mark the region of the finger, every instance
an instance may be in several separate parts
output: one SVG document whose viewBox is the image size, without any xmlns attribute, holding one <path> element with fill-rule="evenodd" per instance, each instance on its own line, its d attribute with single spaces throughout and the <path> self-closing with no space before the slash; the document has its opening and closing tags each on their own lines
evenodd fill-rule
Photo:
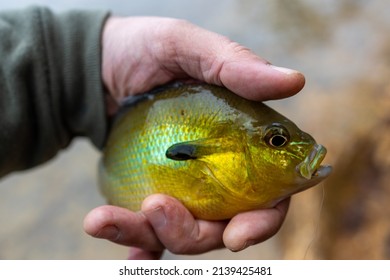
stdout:
<svg viewBox="0 0 390 280">
<path fill-rule="evenodd" d="M 156 86 L 181 78 L 185 79 L 190 78 L 226 87 L 245 98 L 256 100 L 262 100 L 282 98 L 290 96 L 300 91 L 304 85 L 305 81 L 304 76 L 297 71 L 273 66 L 264 59 L 258 56 L 248 49 L 220 35 L 201 28 L 186 21 L 174 19 L 153 17 L 118 18 L 114 17 L 106 21 L 103 36 L 103 61 L 102 72 L 104 84 L 117 102 L 121 101 L 124 96 L 147 91 Z M 132 51 L 128 52 L 130 42 Z"/>
<path fill-rule="evenodd" d="M 159 260 L 161 257 L 163 253 L 163 251 L 159 251 L 155 252 L 156 251 L 150 251 L 140 248 L 135 247 L 131 247 L 129 251 L 129 254 L 128 259 L 131 260 Z"/>
<path fill-rule="evenodd" d="M 238 94 L 249 99 L 263 101 L 273 99 L 277 99 L 289 97 L 299 92 L 303 87 L 305 83 L 305 79 L 303 75 L 296 71 L 285 68 L 274 66 L 270 64 L 265 64 L 257 59 L 248 57 L 244 60 L 227 62 L 222 65 L 220 72 L 211 72 L 214 77 L 220 80 L 220 85 L 223 85 Z"/>
<path fill-rule="evenodd" d="M 214 249 L 223 247 L 222 235 L 227 223 L 223 221 L 214 222 L 194 219 L 191 213 L 177 200 L 168 196 L 158 194 L 150 196 L 143 202 L 142 211 L 149 221 L 159 239 L 170 252 L 177 254 L 199 254 Z"/>
<path fill-rule="evenodd" d="M 175 59 L 179 69 L 178 76 L 182 70 L 191 77 L 207 82 L 227 87 L 234 92 L 249 99 L 258 100 L 278 99 L 294 95 L 302 89 L 305 83 L 305 79 L 303 75 L 297 71 L 272 65 L 264 59 L 257 56 L 253 52 L 221 35 L 205 30 L 189 23 L 182 22 L 182 27 L 180 30 L 175 26 L 171 38 L 174 42 L 166 45 L 172 46 L 170 51 L 167 52 L 167 60 L 164 64 L 169 66 L 169 60 Z"/>
<path fill-rule="evenodd" d="M 252 245 L 265 241 L 276 233 L 280 228 L 286 216 L 290 199 L 285 199 L 273 208 L 253 211 L 241 213 L 232 218 L 230 222 L 227 226 L 223 236 L 223 240 L 226 247 L 233 251 L 240 251 Z"/>
<path fill-rule="evenodd" d="M 145 216 L 139 212 L 136 213 L 120 207 L 106 205 L 94 209 L 88 214 L 84 220 L 84 230 L 90 235 L 97 238 L 106 239 L 118 244 L 130 246 L 140 247 L 152 252 L 161 252 L 164 248 L 160 241 L 159 241 Z"/>
</svg>

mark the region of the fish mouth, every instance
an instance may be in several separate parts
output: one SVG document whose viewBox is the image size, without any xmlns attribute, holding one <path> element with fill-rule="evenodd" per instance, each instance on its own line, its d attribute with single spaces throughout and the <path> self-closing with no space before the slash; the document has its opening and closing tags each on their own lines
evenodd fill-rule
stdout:
<svg viewBox="0 0 390 280">
<path fill-rule="evenodd" d="M 324 146 L 318 144 L 314 144 L 313 148 L 302 162 L 295 167 L 300 176 L 308 180 L 315 179 L 313 178 L 321 179 L 327 177 L 331 172 L 332 168 L 328 165 L 321 165 L 321 163 L 325 157 L 327 151 Z"/>
</svg>

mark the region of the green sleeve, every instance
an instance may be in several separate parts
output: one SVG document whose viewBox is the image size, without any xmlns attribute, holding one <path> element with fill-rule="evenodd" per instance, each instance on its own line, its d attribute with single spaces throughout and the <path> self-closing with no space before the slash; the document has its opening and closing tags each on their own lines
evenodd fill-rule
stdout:
<svg viewBox="0 0 390 280">
<path fill-rule="evenodd" d="M 101 30 L 108 13 L 102 12 L 72 11 L 56 14 L 45 8 L 32 7 L 24 10 L 0 12 L 0 173 L 1 177 L 13 171 L 26 169 L 44 162 L 53 157 L 61 149 L 66 147 L 75 136 L 87 136 L 99 149 L 104 144 L 107 124 L 104 102 L 104 89 L 101 78 Z"/>
</svg>

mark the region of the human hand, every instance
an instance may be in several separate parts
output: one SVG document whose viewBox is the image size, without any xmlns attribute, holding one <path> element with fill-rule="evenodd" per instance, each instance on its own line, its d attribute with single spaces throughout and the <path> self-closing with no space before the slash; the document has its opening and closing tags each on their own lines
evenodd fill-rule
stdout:
<svg viewBox="0 0 390 280">
<path fill-rule="evenodd" d="M 114 17 L 107 20 L 103 34 L 102 78 L 109 93 L 108 103 L 108 115 L 115 113 L 121 100 L 129 95 L 145 92 L 157 86 L 179 79 L 193 79 L 226 87 L 242 97 L 260 101 L 288 97 L 298 92 L 303 86 L 305 81 L 303 75 L 296 71 L 273 66 L 244 47 L 222 36 L 197 27 L 185 21 L 173 19 L 136 17 L 132 18 L 118 18 Z M 141 211 L 136 213 L 114 206 L 104 206 L 94 209 L 87 215 L 84 225 L 85 231 L 92 236 L 110 240 L 116 243 L 134 247 L 130 252 L 130 258 L 159 258 L 165 248 L 175 253 L 194 254 L 205 252 L 224 246 L 234 251 L 239 251 L 249 246 L 265 240 L 275 234 L 282 224 L 288 209 L 289 199 L 270 209 L 252 211 L 238 214 L 229 221 L 207 221 L 195 219 L 182 204 L 173 198 L 161 195 L 153 195 L 144 201 Z"/>
<path fill-rule="evenodd" d="M 109 93 L 109 114 L 115 114 L 119 104 L 125 96 L 146 92 L 155 87 L 179 79 L 193 79 L 216 85 L 224 86 L 242 97 L 253 100 L 261 101 L 284 98 L 294 95 L 303 88 L 305 81 L 304 76 L 298 71 L 275 66 L 253 53 L 249 49 L 238 44 L 221 35 L 203 29 L 185 21 L 175 19 L 154 17 L 134 17 L 124 18 L 112 17 L 107 20 L 103 33 L 102 68 L 102 79 Z"/>
<path fill-rule="evenodd" d="M 133 212 L 123 208 L 107 205 L 96 208 L 87 215 L 84 222 L 85 231 L 95 237 L 109 240 L 115 243 L 132 247 L 130 250 L 129 259 L 159 259 L 165 249 L 177 254 L 200 254 L 215 249 L 225 247 L 233 251 L 240 251 L 250 246 L 266 240 L 277 232 L 282 224 L 289 206 L 289 199 L 284 200 L 273 208 L 240 213 L 228 221 L 208 221 L 195 219 L 189 211 L 175 198 L 160 194 L 148 196 L 144 201 L 140 212 Z"/>
</svg>

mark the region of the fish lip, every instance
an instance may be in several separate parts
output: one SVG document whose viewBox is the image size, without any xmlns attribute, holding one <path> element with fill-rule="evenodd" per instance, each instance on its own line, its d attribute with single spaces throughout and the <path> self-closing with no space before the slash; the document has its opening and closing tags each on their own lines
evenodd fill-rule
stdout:
<svg viewBox="0 0 390 280">
<path fill-rule="evenodd" d="M 297 171 L 300 176 L 308 180 L 316 178 L 324 178 L 328 176 L 332 170 L 331 166 L 327 165 L 320 165 L 326 155 L 327 151 L 325 147 L 319 144 L 315 144 L 311 150 L 304 160 L 295 167 Z"/>
<path fill-rule="evenodd" d="M 329 165 L 320 165 L 318 169 L 312 174 L 312 178 L 324 178 L 330 175 L 331 171 L 332 171 L 332 167 Z"/>
</svg>

